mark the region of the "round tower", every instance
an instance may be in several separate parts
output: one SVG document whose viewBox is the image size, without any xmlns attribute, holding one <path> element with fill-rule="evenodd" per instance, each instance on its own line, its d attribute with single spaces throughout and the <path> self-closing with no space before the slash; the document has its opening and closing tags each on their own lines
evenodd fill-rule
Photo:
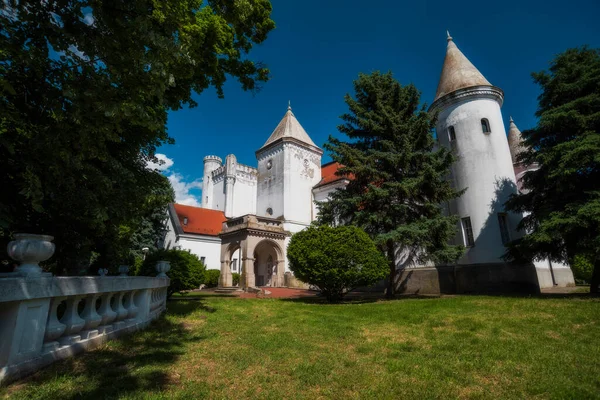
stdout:
<svg viewBox="0 0 600 400">
<path fill-rule="evenodd" d="M 516 180 L 501 112 L 503 100 L 503 92 L 500 88 L 493 86 L 461 52 L 448 34 L 447 50 L 443 68 L 435 99 L 429 111 L 438 112 L 436 131 L 440 144 L 452 150 L 458 159 L 452 166 L 451 176 L 454 186 L 458 189 L 466 189 L 465 193 L 449 205 L 450 212 L 460 217 L 457 241 L 468 248 L 458 264 L 500 263 L 505 250 L 505 244 L 521 235 L 515 230 L 522 216 L 505 212 L 504 204 L 512 194 L 517 192 Z"/>
<path fill-rule="evenodd" d="M 213 189 L 212 172 L 217 169 L 222 165 L 222 160 L 219 156 L 210 155 L 204 157 L 203 185 L 202 186 L 202 207 L 212 209 L 213 207 Z"/>
</svg>

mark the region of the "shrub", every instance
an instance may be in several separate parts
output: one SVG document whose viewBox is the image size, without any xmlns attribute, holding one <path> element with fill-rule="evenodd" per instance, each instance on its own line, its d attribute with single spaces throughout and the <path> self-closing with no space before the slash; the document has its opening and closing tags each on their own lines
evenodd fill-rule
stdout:
<svg viewBox="0 0 600 400">
<path fill-rule="evenodd" d="M 233 286 L 237 286 L 239 284 L 240 280 L 240 274 L 238 273 L 232 273 L 232 284 Z"/>
<path fill-rule="evenodd" d="M 169 250 L 161 249 L 148 254 L 142 264 L 137 275 L 150 276 L 156 276 L 157 274 L 155 267 L 157 262 L 161 260 L 169 261 L 171 267 L 167 275 L 170 279 L 170 285 L 167 291 L 167 297 L 169 297 L 174 293 L 180 292 L 197 288 L 203 281 L 206 268 L 200 259 L 195 255 L 187 251 L 173 249 Z"/>
<path fill-rule="evenodd" d="M 574 259 L 572 266 L 572 270 L 576 281 L 590 283 L 593 272 L 594 267 L 593 263 L 588 260 L 590 259 L 583 255 L 577 255 Z"/>
<path fill-rule="evenodd" d="M 389 271 L 386 259 L 370 238 L 362 229 L 352 226 L 345 226 L 337 227 L 323 226 L 317 227 L 313 226 L 292 236 L 287 253 L 291 270 L 297 278 L 309 284 L 317 287 L 330 302 L 339 301 L 347 292 L 356 287 L 372 285 L 386 277 Z"/>
<path fill-rule="evenodd" d="M 204 280 L 204 284 L 209 288 L 217 287 L 219 283 L 220 270 L 216 270 L 210 269 L 211 270 L 206 270 Z"/>
</svg>

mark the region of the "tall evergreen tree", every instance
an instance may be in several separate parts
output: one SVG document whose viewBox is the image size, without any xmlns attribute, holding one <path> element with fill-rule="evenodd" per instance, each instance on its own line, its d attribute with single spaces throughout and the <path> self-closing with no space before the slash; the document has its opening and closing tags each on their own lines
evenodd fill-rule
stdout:
<svg viewBox="0 0 600 400">
<path fill-rule="evenodd" d="M 420 93 L 413 85 L 403 86 L 394 79 L 391 73 L 374 72 L 368 75 L 362 73 L 354 83 L 355 97 L 346 94 L 345 99 L 350 111 L 340 117 L 345 122 L 337 128 L 350 139 L 345 142 L 332 137 L 324 147 L 332 153 L 332 158 L 343 166 L 339 171 L 352 177 L 346 188 L 333 193 L 329 202 L 320 203 L 320 223 L 334 224 L 339 223 L 356 225 L 362 228 L 371 236 L 386 255 L 390 270 L 388 296 L 393 296 L 396 285 L 396 271 L 399 258 L 403 265 L 432 261 L 438 263 L 455 262 L 463 252 L 462 246 L 449 245 L 449 241 L 456 233 L 457 217 L 444 215 L 443 205 L 462 193 L 452 188 L 446 177 L 454 160 L 452 153 L 443 148 L 435 148 L 435 141 L 432 134 L 434 122 L 423 106 L 419 106 Z"/>
<path fill-rule="evenodd" d="M 536 114 L 539 120 L 535 128 L 521 132 L 529 149 L 519 155 L 522 161 L 528 163 L 538 162 L 541 167 L 524 175 L 523 183 L 526 193 L 517 195 L 509 200 L 507 207 L 513 211 L 530 213 L 521 221 L 520 227 L 531 233 L 510 245 L 509 257 L 541 258 L 545 257 L 564 262 L 573 261 L 575 256 L 585 257 L 595 265 L 590 289 L 597 294 L 600 281 L 600 49 L 578 48 L 570 49 L 554 58 L 548 70 L 532 74 L 534 80 L 542 89 Z"/>
</svg>

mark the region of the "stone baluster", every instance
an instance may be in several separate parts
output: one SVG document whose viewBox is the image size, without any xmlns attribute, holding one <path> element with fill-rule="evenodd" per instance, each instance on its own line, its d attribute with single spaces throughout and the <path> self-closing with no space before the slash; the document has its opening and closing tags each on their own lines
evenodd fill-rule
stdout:
<svg viewBox="0 0 600 400">
<path fill-rule="evenodd" d="M 117 314 L 112 308 L 110 303 L 114 293 L 105 293 L 101 295 L 101 303 L 100 307 L 98 311 L 101 317 L 101 321 L 100 330 L 103 332 L 107 332 L 113 329 L 109 325 L 117 318 Z"/>
<path fill-rule="evenodd" d="M 74 296 L 72 297 L 68 297 L 66 301 L 66 310 L 60 322 L 66 325 L 65 334 L 66 336 L 60 338 L 59 342 L 63 345 L 69 345 L 82 339 L 81 336 L 76 334 L 83 329 L 85 322 L 79 315 L 78 310 L 78 306 L 83 297 L 84 296 Z"/>
<path fill-rule="evenodd" d="M 114 309 L 117 315 L 115 321 L 115 329 L 121 329 L 124 325 L 123 319 L 127 318 L 128 312 L 123 306 L 123 299 L 126 293 L 127 292 L 119 292 L 115 294 L 115 298 Z"/>
<path fill-rule="evenodd" d="M 127 315 L 127 319 L 134 319 L 138 313 L 138 308 L 135 303 L 135 299 L 136 291 L 130 291 L 125 294 L 125 309 L 126 309 L 128 313 Z"/>
<path fill-rule="evenodd" d="M 44 353 L 56 350 L 59 348 L 59 342 L 56 340 L 63 335 L 66 329 L 66 325 L 60 322 L 58 318 L 57 311 L 58 307 L 66 297 L 54 297 L 51 301 L 44 339 L 44 343 L 42 352 Z"/>
<path fill-rule="evenodd" d="M 102 317 L 97 313 L 96 308 L 96 304 L 101 295 L 99 294 L 94 294 L 86 297 L 84 309 L 81 316 L 85 322 L 84 329 L 85 333 L 82 333 L 82 337 L 89 338 L 97 336 L 99 332 L 96 328 L 100 325 L 102 321 Z"/>
</svg>

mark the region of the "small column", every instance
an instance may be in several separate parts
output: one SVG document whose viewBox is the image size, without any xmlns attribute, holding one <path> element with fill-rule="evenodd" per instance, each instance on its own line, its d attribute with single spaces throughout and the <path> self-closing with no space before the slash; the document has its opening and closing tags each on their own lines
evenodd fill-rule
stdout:
<svg viewBox="0 0 600 400">
<path fill-rule="evenodd" d="M 255 281 L 254 266 L 255 258 L 246 258 L 248 257 L 242 259 L 242 275 L 240 281 L 240 286 L 244 289 L 251 287 L 255 287 Z"/>
<path fill-rule="evenodd" d="M 221 263 L 221 268 L 219 280 L 219 287 L 231 287 L 232 285 L 232 276 L 230 266 L 230 261 L 228 260 L 222 260 Z"/>
<path fill-rule="evenodd" d="M 234 187 L 236 179 L 237 163 L 236 157 L 232 153 L 226 157 L 226 169 L 225 174 L 226 174 L 224 182 L 225 184 L 225 204 L 224 211 L 227 218 L 233 217 L 234 205 Z"/>
</svg>

